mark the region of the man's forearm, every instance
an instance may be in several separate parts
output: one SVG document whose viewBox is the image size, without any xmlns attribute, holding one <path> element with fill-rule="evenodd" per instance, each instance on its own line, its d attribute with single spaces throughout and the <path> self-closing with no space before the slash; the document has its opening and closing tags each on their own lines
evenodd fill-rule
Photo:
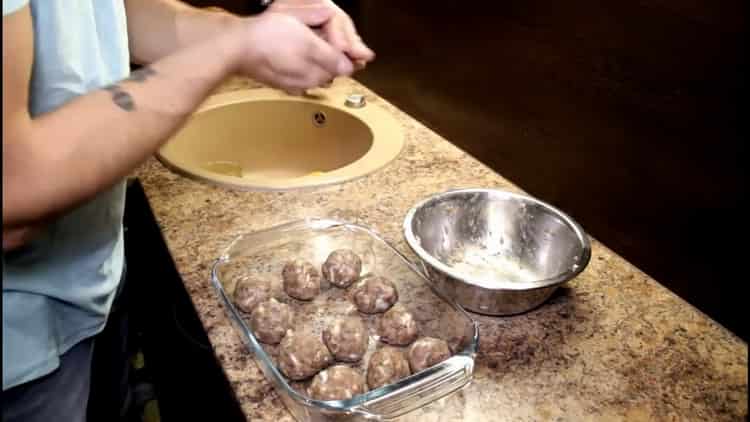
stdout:
<svg viewBox="0 0 750 422">
<path fill-rule="evenodd" d="M 134 61 L 143 64 L 151 63 L 180 49 L 201 42 L 214 36 L 240 22 L 240 18 L 230 14 L 195 8 L 176 0 L 126 0 L 129 40 L 131 56 Z"/>
<path fill-rule="evenodd" d="M 3 174 L 3 224 L 7 227 L 31 224 L 48 218 L 84 202 L 124 177 L 139 163 L 155 152 L 164 140 L 174 133 L 190 114 L 233 69 L 234 46 L 219 36 L 215 40 L 195 44 L 138 71 L 120 83 L 80 97 L 57 110 L 29 121 L 13 125 L 16 129 L 4 129 Z"/>
</svg>

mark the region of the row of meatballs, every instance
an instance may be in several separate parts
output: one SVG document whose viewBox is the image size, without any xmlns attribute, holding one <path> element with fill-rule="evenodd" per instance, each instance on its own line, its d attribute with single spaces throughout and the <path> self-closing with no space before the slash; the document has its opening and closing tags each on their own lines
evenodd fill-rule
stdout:
<svg viewBox="0 0 750 422">
<path fill-rule="evenodd" d="M 369 339 L 368 330 L 361 318 L 353 316 L 339 318 L 325 328 L 321 337 L 292 331 L 293 313 L 291 307 L 272 298 L 267 284 L 247 282 L 240 283 L 235 290 L 235 303 L 242 311 L 250 313 L 250 325 L 258 341 L 268 344 L 280 344 L 279 369 L 291 380 L 304 380 L 314 376 L 308 391 L 312 397 L 321 400 L 343 400 L 365 392 L 367 386 L 372 389 L 391 383 L 438 363 L 451 356 L 446 341 L 429 337 L 418 339 L 417 325 L 412 315 L 399 305 L 394 306 L 398 300 L 398 292 L 394 284 L 383 277 L 371 277 L 360 281 L 352 288 L 350 297 L 358 310 L 365 314 L 385 313 L 379 320 L 377 332 L 383 342 L 390 344 L 374 352 L 368 363 L 366 384 L 364 378 L 358 370 L 345 365 L 330 366 L 334 360 L 349 363 L 359 362 L 366 353 Z M 321 292 L 321 278 L 316 269 L 308 262 L 297 260 L 286 263 L 282 271 L 284 291 L 290 296 L 299 300 L 311 300 Z M 346 289 L 359 279 L 362 267 L 361 260 L 353 251 L 343 249 L 332 252 L 321 268 L 324 277 L 333 286 Z M 407 356 L 395 346 L 409 346 Z"/>
</svg>

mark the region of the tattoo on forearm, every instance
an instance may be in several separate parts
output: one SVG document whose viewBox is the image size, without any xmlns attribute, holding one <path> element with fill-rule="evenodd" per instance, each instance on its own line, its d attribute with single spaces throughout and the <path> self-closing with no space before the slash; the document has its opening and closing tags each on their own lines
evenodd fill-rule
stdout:
<svg viewBox="0 0 750 422">
<path fill-rule="evenodd" d="M 117 106 L 126 111 L 131 111 L 135 109 L 135 104 L 131 95 L 118 84 L 114 84 L 104 87 L 104 89 L 112 94 L 112 100 Z M 124 81 L 129 81 L 142 83 L 143 82 L 156 73 L 152 68 L 145 66 L 131 73 Z"/>
<path fill-rule="evenodd" d="M 122 109 L 126 111 L 130 111 L 134 110 L 135 106 L 134 102 L 131 95 L 127 92 L 122 89 L 119 85 L 116 84 L 114 85 L 107 86 L 103 88 L 108 91 L 112 94 L 112 101 L 118 106 Z"/>
</svg>

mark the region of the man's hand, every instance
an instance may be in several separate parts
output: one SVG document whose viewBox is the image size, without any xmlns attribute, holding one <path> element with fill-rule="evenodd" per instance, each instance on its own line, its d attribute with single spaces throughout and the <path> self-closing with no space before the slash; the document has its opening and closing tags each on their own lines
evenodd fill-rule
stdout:
<svg viewBox="0 0 750 422">
<path fill-rule="evenodd" d="M 276 0 L 267 12 L 287 14 L 296 18 L 306 25 L 315 29 L 323 38 L 340 51 L 346 54 L 355 64 L 358 68 L 362 68 L 375 57 L 374 52 L 366 46 L 358 34 L 350 17 L 330 0 Z"/>
<path fill-rule="evenodd" d="M 353 71 L 353 65 L 347 56 L 316 35 L 313 31 L 297 19 L 285 14 L 269 12 L 254 18 L 247 18 L 246 23 L 237 29 L 241 32 L 229 35 L 243 40 L 237 68 L 239 72 L 267 85 L 298 95 L 307 89 L 321 86 L 338 76 L 349 76 Z"/>
</svg>

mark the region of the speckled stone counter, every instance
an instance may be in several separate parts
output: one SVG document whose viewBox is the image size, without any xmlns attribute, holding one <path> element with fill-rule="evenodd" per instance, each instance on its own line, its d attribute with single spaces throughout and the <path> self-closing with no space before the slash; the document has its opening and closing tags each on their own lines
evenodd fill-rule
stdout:
<svg viewBox="0 0 750 422">
<path fill-rule="evenodd" d="M 748 351 L 747 345 L 594 239 L 591 263 L 585 271 L 540 308 L 524 315 L 500 318 L 474 316 L 480 325 L 480 344 L 474 382 L 464 390 L 406 416 L 402 420 L 425 421 L 738 421 L 747 419 Z M 378 172 L 356 181 L 322 189 L 291 192 L 239 192 L 211 186 L 172 174 L 153 158 L 137 170 L 169 248 L 220 361 L 249 420 L 286 421 L 293 420 L 232 329 L 209 281 L 211 263 L 230 240 L 242 233 L 309 216 L 326 216 L 370 225 L 403 252 L 413 257 L 399 232 L 405 212 L 419 200 L 435 192 L 464 187 L 488 187 L 519 191 L 517 187 L 354 81 L 338 81 L 368 95 L 370 105 L 389 108 L 404 126 L 407 146 L 397 160 Z M 225 90 L 256 86 L 252 83 L 235 79 L 221 88 Z"/>
</svg>

